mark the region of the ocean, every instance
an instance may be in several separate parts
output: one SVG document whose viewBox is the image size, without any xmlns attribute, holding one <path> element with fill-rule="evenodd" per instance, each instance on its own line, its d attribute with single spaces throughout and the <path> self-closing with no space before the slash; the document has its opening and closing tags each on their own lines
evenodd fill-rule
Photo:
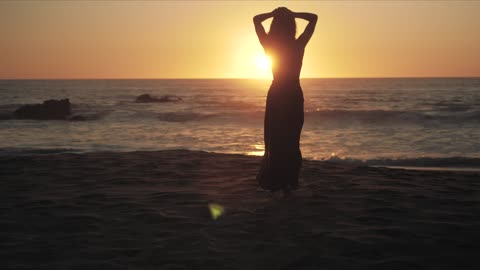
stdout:
<svg viewBox="0 0 480 270">
<path fill-rule="evenodd" d="M 108 151 L 113 152 L 183 149 L 254 155 L 263 155 L 263 120 L 266 95 L 271 82 L 267 80 L 245 79 L 165 79 L 113 80 L 0 80 L 0 155 L 15 155 L 72 152 Z M 305 100 L 305 122 L 301 138 L 302 157 L 308 159 L 358 163 L 371 165 L 480 168 L 480 78 L 364 78 L 358 79 L 301 79 Z M 73 115 L 82 115 L 87 121 L 57 121 L 19 120 L 11 119 L 11 113 L 23 104 L 40 103 L 48 99 L 59 99 L 70 98 Z M 153 96 L 174 95 L 181 98 L 179 102 L 152 103 L 136 103 L 135 98 L 142 94 L 149 94 Z"/>
</svg>

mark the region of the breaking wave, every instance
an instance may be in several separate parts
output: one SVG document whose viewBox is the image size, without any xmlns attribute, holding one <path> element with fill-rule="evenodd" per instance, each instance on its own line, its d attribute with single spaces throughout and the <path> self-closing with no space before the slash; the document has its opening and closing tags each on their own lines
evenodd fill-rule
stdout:
<svg viewBox="0 0 480 270">
<path fill-rule="evenodd" d="M 446 123 L 450 124 L 454 123 L 475 122 L 480 123 L 480 111 L 466 111 L 449 113 L 422 111 L 399 111 L 377 110 L 321 110 L 317 111 L 311 111 L 305 113 L 306 120 L 318 121 L 318 120 L 330 122 L 332 121 L 339 122 L 356 122 L 364 124 L 398 124 L 402 123 L 409 124 L 442 123 Z"/>
<path fill-rule="evenodd" d="M 216 116 L 216 114 L 206 114 L 190 112 L 169 112 L 167 113 L 162 113 L 158 114 L 158 118 L 160 121 L 169 122 L 180 122 L 197 121 L 207 119 Z"/>
<path fill-rule="evenodd" d="M 361 165 L 372 166 L 388 166 L 411 167 L 430 167 L 453 168 L 476 168 L 480 169 L 480 158 L 468 157 L 429 157 L 407 158 L 383 158 L 363 160 L 351 158 L 341 158 L 337 156 L 333 156 L 329 158 L 323 160 L 337 163 L 341 163 Z"/>
</svg>

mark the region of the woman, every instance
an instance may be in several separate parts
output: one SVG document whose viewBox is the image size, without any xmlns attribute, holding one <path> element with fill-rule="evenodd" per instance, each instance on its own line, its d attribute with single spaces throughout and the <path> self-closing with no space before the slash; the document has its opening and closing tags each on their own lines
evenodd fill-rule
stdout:
<svg viewBox="0 0 480 270">
<path fill-rule="evenodd" d="M 272 65 L 273 81 L 268 92 L 264 123 L 264 132 L 265 152 L 260 171 L 257 176 L 257 180 L 262 188 L 274 191 L 283 190 L 285 198 L 289 196 L 291 191 L 298 188 L 298 178 L 302 162 L 299 140 L 304 118 L 303 103 L 303 94 L 300 86 L 299 79 L 305 47 L 314 32 L 317 19 L 315 14 L 293 12 L 283 6 L 269 13 L 256 15 L 253 19 L 258 38 L 265 51 L 272 58 Z M 296 39 L 296 27 L 295 18 L 305 19 L 309 22 L 303 33 Z M 263 20 L 273 17 L 269 33 L 267 34 L 262 24 Z"/>
</svg>

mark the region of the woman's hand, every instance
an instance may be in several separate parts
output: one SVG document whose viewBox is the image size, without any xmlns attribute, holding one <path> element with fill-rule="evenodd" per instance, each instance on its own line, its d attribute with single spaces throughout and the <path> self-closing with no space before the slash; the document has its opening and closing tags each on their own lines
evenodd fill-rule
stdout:
<svg viewBox="0 0 480 270">
<path fill-rule="evenodd" d="M 262 24 L 262 22 L 274 16 L 275 9 L 274 11 L 267 13 L 259 14 L 253 17 L 254 27 L 255 25 L 255 30 L 259 39 L 260 42 L 264 48 L 267 42 L 268 36 Z"/>
<path fill-rule="evenodd" d="M 271 11 L 273 12 L 259 14 L 255 16 L 254 17 L 253 19 L 254 23 L 260 23 L 274 16 L 274 11 Z"/>
<path fill-rule="evenodd" d="M 283 15 L 293 15 L 294 12 L 293 12 L 287 8 L 285 7 L 279 7 L 272 11 L 272 12 L 274 16 L 285 14 Z"/>
<path fill-rule="evenodd" d="M 317 19 L 317 15 L 312 13 L 302 12 L 293 12 L 294 17 L 297 18 L 303 19 L 308 21 L 316 23 Z"/>
<path fill-rule="evenodd" d="M 308 21 L 308 23 L 304 31 L 299 37 L 297 41 L 304 46 L 308 43 L 314 32 L 317 21 L 318 16 L 316 14 L 303 12 L 294 12 L 294 17 L 297 18 L 303 19 Z"/>
</svg>

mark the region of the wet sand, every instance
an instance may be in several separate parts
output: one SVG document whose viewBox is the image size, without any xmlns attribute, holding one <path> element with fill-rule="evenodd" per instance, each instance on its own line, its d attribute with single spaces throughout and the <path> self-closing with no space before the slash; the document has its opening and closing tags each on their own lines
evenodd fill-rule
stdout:
<svg viewBox="0 0 480 270">
<path fill-rule="evenodd" d="M 358 166 L 305 160 L 300 181 L 301 187 L 292 198 L 285 200 L 258 187 L 255 178 L 261 157 L 210 153 L 179 150 L 150 152 L 65 154 L 6 157 L 0 157 L 0 253 L 2 269 L 480 269 L 480 176 L 479 172 L 424 171 Z M 217 203 L 225 207 L 226 212 L 215 221 L 210 217 L 208 203 Z"/>
</svg>

